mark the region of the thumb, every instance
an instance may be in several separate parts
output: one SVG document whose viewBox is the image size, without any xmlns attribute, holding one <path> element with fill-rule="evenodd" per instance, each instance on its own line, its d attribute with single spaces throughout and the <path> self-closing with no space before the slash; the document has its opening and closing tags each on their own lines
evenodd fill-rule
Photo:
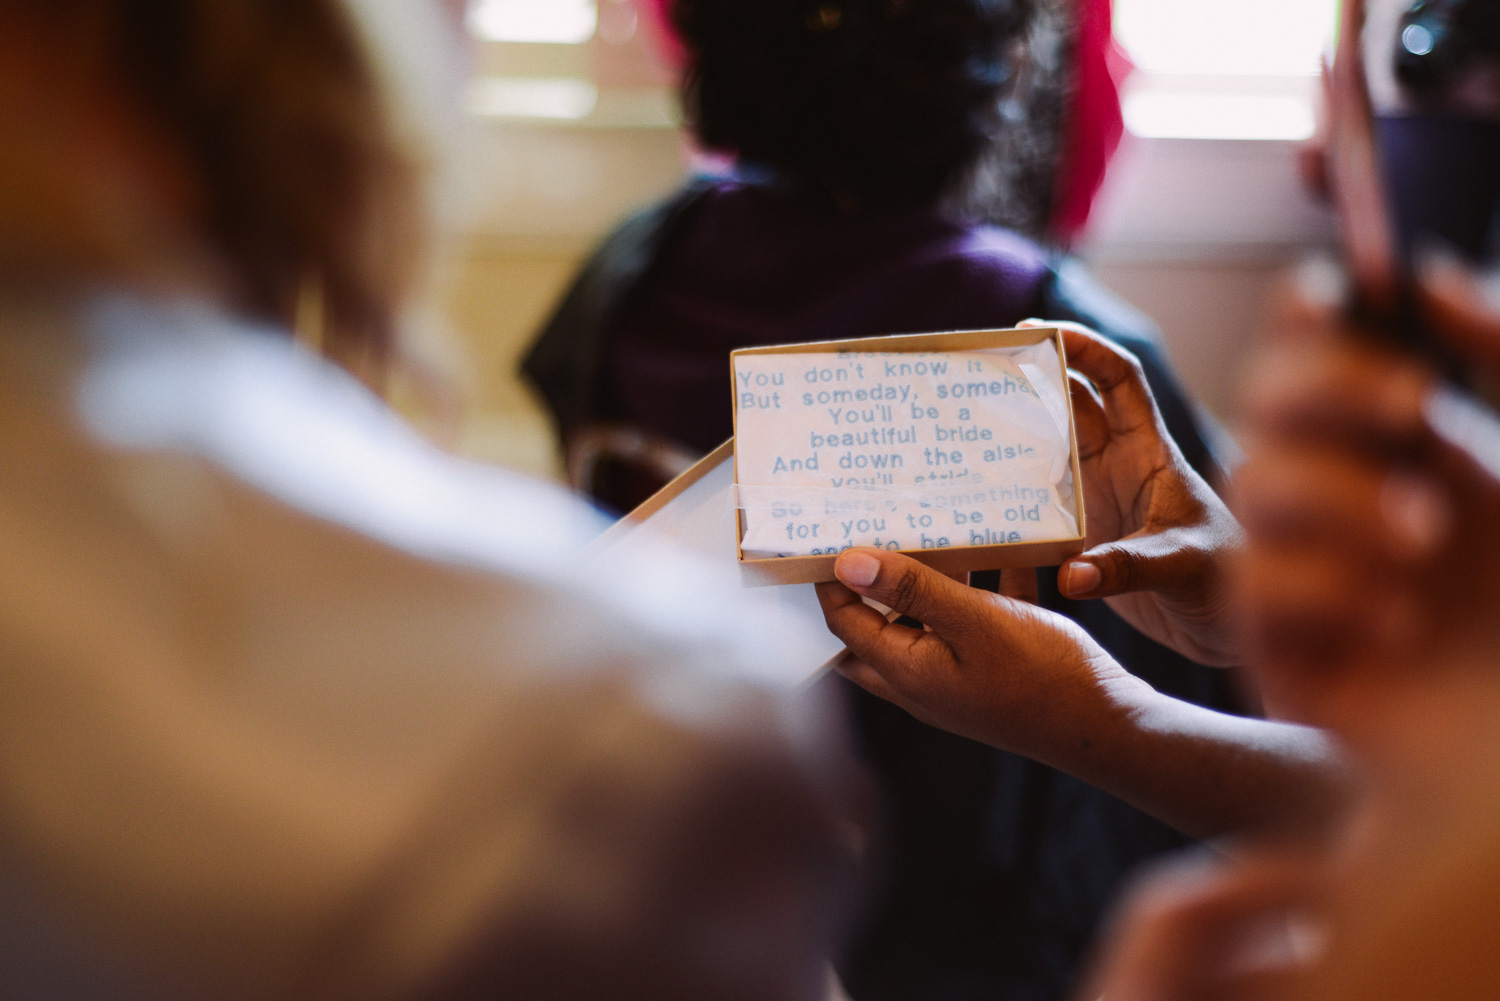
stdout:
<svg viewBox="0 0 1500 1001">
<path fill-rule="evenodd" d="M 917 619 L 938 632 L 950 634 L 961 631 L 973 619 L 972 608 L 976 602 L 985 600 L 980 593 L 927 566 L 901 554 L 877 549 L 858 548 L 844 551 L 835 563 L 835 574 L 841 583 L 862 596 L 871 598 L 902 614 Z"/>
<path fill-rule="evenodd" d="M 1183 565 L 1189 550 L 1168 531 L 1132 536 L 1096 547 L 1068 561 L 1059 572 L 1059 589 L 1064 596 L 1077 600 L 1108 597 L 1132 592 L 1170 590 L 1181 585 L 1183 576 L 1188 569 Z"/>
</svg>

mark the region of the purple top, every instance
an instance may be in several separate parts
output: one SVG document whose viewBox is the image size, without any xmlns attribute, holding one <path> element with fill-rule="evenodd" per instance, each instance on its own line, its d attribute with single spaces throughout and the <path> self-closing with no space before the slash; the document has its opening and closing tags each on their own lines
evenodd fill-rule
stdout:
<svg viewBox="0 0 1500 1001">
<path fill-rule="evenodd" d="M 878 335 L 1010 326 L 1032 314 L 1049 271 L 1046 251 L 1027 239 L 1000 228 L 954 224 L 932 210 L 850 218 L 763 187 L 731 179 L 710 187 L 688 210 L 617 327 L 610 335 L 605 391 L 615 412 L 631 422 L 707 452 L 732 433 L 729 351 L 750 346 Z"/>
</svg>

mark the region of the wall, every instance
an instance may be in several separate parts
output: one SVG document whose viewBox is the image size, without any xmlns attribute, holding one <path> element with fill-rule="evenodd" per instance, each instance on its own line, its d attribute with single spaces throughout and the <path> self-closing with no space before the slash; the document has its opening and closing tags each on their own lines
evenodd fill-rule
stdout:
<svg viewBox="0 0 1500 1001">
<path fill-rule="evenodd" d="M 1206 406 L 1234 424 L 1237 379 L 1261 325 L 1266 297 L 1288 269 L 1312 249 L 1327 245 L 1331 234 L 1329 214 L 1305 193 L 1298 174 L 1299 145 L 1288 141 L 1134 139 L 1121 149 L 1101 196 L 1090 244 L 1082 249 L 1100 279 L 1157 321 L 1184 381 Z"/>
<path fill-rule="evenodd" d="M 538 400 L 516 375 L 519 359 L 589 251 L 622 217 L 670 192 L 683 176 L 686 163 L 679 131 L 665 117 L 658 98 L 604 106 L 586 120 L 566 122 L 520 122 L 489 118 L 476 119 L 463 164 L 467 209 L 441 264 L 447 317 L 458 353 L 469 415 L 457 446 L 467 454 L 542 476 L 558 475 L 551 430 Z"/>
</svg>

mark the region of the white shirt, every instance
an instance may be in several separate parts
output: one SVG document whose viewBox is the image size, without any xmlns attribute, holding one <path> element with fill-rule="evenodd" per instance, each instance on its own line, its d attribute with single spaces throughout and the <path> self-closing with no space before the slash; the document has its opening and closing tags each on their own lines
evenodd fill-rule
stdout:
<svg viewBox="0 0 1500 1001">
<path fill-rule="evenodd" d="M 0 976 L 36 997 L 408 997 L 447 976 L 526 994 L 527 977 L 596 997 L 595 980 L 670 996 L 666 983 L 721 983 L 717 996 L 780 996 L 815 979 L 821 921 L 830 905 L 823 717 L 776 685 L 777 637 L 751 635 L 691 594 L 667 557 L 659 567 L 587 565 L 576 553 L 600 525 L 590 510 L 556 489 L 449 458 L 414 435 L 358 384 L 273 331 L 254 329 L 190 306 L 103 295 L 63 308 L 12 304 L 0 312 L 0 930 L 30 929 L 0 948 Z M 699 869 L 687 858 L 715 853 L 714 817 L 742 836 L 734 857 Z M 737 862 L 760 874 L 747 882 L 732 875 Z"/>
</svg>

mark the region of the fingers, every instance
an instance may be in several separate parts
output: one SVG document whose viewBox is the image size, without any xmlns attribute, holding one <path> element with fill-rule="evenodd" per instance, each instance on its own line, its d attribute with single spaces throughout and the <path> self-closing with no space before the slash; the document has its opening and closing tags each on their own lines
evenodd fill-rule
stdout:
<svg viewBox="0 0 1500 1001">
<path fill-rule="evenodd" d="M 1122 541 L 1097 547 L 1068 562 L 1059 574 L 1059 588 L 1065 596 L 1077 600 L 1105 597 L 1152 589 L 1148 581 L 1158 575 L 1151 572 L 1151 557 L 1143 548 Z M 1149 540 L 1135 540 L 1148 546 Z"/>
<path fill-rule="evenodd" d="M 949 635 L 961 634 L 972 624 L 987 600 L 982 594 L 902 554 L 875 549 L 857 549 L 842 552 L 835 565 L 835 574 L 846 587 L 926 624 L 937 632 Z"/>
<path fill-rule="evenodd" d="M 1059 590 L 1066 597 L 1076 600 L 1084 600 L 1104 595 L 1102 570 L 1087 560 L 1073 560 L 1064 565 L 1059 572 Z"/>
<path fill-rule="evenodd" d="M 1059 588 L 1065 596 L 1077 600 L 1108 597 L 1142 591 L 1172 590 L 1181 587 L 1184 581 L 1201 572 L 1204 555 L 1193 543 L 1190 534 L 1168 530 L 1164 532 L 1139 533 L 1114 542 L 1095 547 L 1067 562 L 1059 572 Z"/>
<path fill-rule="evenodd" d="M 1267 311 L 1266 334 L 1280 344 L 1304 344 L 1325 342 L 1337 339 L 1345 332 L 1344 311 L 1350 295 L 1348 279 L 1343 270 L 1335 261 L 1325 257 L 1313 257 L 1279 279 Z"/>
<path fill-rule="evenodd" d="M 1500 310 L 1495 301 L 1495 290 L 1479 283 L 1461 261 L 1449 256 L 1428 256 L 1422 263 L 1422 307 L 1430 328 L 1461 354 L 1483 366 L 1492 380 L 1500 378 Z"/>
<path fill-rule="evenodd" d="M 1492 646 L 1493 630 L 1485 610 L 1494 603 L 1485 553 L 1495 544 L 1488 530 L 1500 491 L 1500 422 L 1470 399 L 1432 387 L 1429 376 L 1402 360 L 1383 359 L 1363 345 L 1327 345 L 1294 354 L 1301 371 L 1262 395 L 1252 408 L 1260 439 L 1233 482 L 1234 505 L 1251 541 L 1235 576 L 1243 637 L 1265 683 L 1280 685 L 1279 703 L 1307 720 L 1326 710 L 1323 692 L 1346 672 L 1395 669 L 1450 652 Z"/>
<path fill-rule="evenodd" d="M 1470 361 L 1486 369 L 1491 380 L 1500 379 L 1500 296 L 1490 283 L 1480 282 L 1460 259 L 1451 254 L 1426 253 L 1421 260 L 1418 291 L 1425 328 Z M 1283 280 L 1269 311 L 1269 333 L 1283 344 L 1325 344 L 1344 338 L 1352 331 L 1345 314 L 1350 292 L 1349 279 L 1338 263 L 1320 257 L 1307 260 Z"/>
<path fill-rule="evenodd" d="M 1006 597 L 1032 604 L 1037 604 L 1039 595 L 1036 569 L 1030 568 L 1020 568 L 1018 569 L 1002 569 L 1000 575 L 1000 584 L 999 593 Z"/>
<path fill-rule="evenodd" d="M 1059 324 L 1069 367 L 1087 377 L 1097 388 L 1111 427 L 1118 430 L 1159 423 L 1155 403 L 1139 361 L 1134 355 L 1084 327 L 1074 324 Z"/>
<path fill-rule="evenodd" d="M 1291 443 L 1279 446 L 1268 445 L 1236 473 L 1233 505 L 1242 523 L 1257 539 L 1287 545 L 1340 550 L 1347 557 L 1359 556 L 1370 572 L 1381 570 L 1384 562 L 1408 563 L 1435 554 L 1447 538 L 1454 514 L 1438 481 L 1414 470 L 1362 460 L 1339 451 Z"/>
<path fill-rule="evenodd" d="M 1245 637 L 1265 683 L 1280 678 L 1284 697 L 1315 706 L 1344 669 L 1351 676 L 1490 649 L 1496 643 L 1491 617 L 1494 587 L 1485 555 L 1497 548 L 1492 512 L 1500 506 L 1500 422 L 1492 411 L 1440 383 L 1426 367 L 1406 355 L 1352 338 L 1333 279 L 1321 294 L 1304 274 L 1300 286 L 1287 296 L 1277 319 L 1290 338 L 1263 359 L 1251 377 L 1246 409 L 1253 434 L 1252 459 L 1235 475 L 1235 506 L 1251 539 L 1235 578 Z M 1500 311 L 1460 265 L 1428 262 L 1421 290 L 1428 326 L 1478 364 L 1500 374 Z"/>
<path fill-rule="evenodd" d="M 1253 545 L 1245 551 L 1233 576 L 1244 656 L 1256 666 L 1256 678 L 1267 707 L 1280 718 L 1334 730 L 1345 739 L 1360 742 L 1357 732 L 1369 724 L 1358 717 L 1371 706 L 1366 685 L 1372 677 L 1440 662 L 1443 637 L 1430 632 L 1430 622 L 1419 595 L 1442 591 L 1431 582 L 1424 587 L 1409 569 L 1380 575 L 1360 572 L 1333 553 L 1313 554 L 1300 547 Z"/>
<path fill-rule="evenodd" d="M 1372 457 L 1315 443 L 1268 441 L 1236 475 L 1234 505 L 1252 541 L 1235 574 L 1240 614 L 1257 663 L 1307 677 L 1327 677 L 1356 662 L 1403 660 L 1427 628 L 1416 594 L 1436 594 L 1437 570 L 1454 535 L 1457 514 L 1443 484 L 1429 474 Z"/>
<path fill-rule="evenodd" d="M 856 652 L 872 649 L 881 642 L 879 638 L 884 628 L 893 624 L 875 609 L 864 603 L 860 596 L 841 584 L 832 582 L 816 584 L 815 589 L 827 623 L 832 632 Z M 912 634 L 916 630 L 906 630 Z"/>
<path fill-rule="evenodd" d="M 1068 374 L 1070 394 L 1072 399 L 1079 458 L 1080 462 L 1087 462 L 1107 446 L 1109 439 L 1109 429 L 1108 418 L 1103 405 L 1092 383 L 1076 372 L 1070 370 Z"/>
<path fill-rule="evenodd" d="M 874 669 L 851 651 L 846 651 L 832 666 L 835 671 L 877 697 L 887 701 L 899 704 L 899 693 Z"/>
<path fill-rule="evenodd" d="M 856 683 L 882 698 L 901 704 L 905 704 L 884 675 L 889 674 L 899 680 L 920 673 L 925 661 L 942 653 L 943 641 L 932 633 L 897 624 L 862 601 L 859 595 L 839 582 L 817 584 L 816 589 L 828 627 L 849 649 L 849 654 L 835 668 Z M 933 571 L 929 571 L 949 586 L 964 591 L 970 590 Z"/>
<path fill-rule="evenodd" d="M 1425 410 L 1434 379 L 1426 370 L 1411 361 L 1367 345 L 1343 342 L 1312 345 L 1287 346 L 1264 355 L 1251 370 L 1245 398 L 1247 412 L 1262 433 L 1299 437 L 1334 437 L 1384 448 L 1412 449 L 1427 440 Z"/>
<path fill-rule="evenodd" d="M 1108 945 L 1091 989 L 1078 996 L 1085 998 L 1109 997 L 1110 1001 L 1156 1001 L 1163 998 L 1236 997 L 1249 982 L 1303 964 L 1317 946 L 1285 939 L 1285 920 L 1308 891 L 1311 877 L 1305 860 L 1292 856 L 1285 858 L 1264 858 L 1216 871 L 1199 862 L 1175 865 L 1136 890 Z"/>
<path fill-rule="evenodd" d="M 1019 328 L 1052 327 L 1061 331 L 1068 367 L 1085 376 L 1095 385 L 1102 400 L 1102 410 L 1109 415 L 1112 426 L 1119 428 L 1157 421 L 1155 402 L 1139 361 L 1132 353 L 1080 324 L 1063 321 L 1049 321 L 1033 318 L 1020 322 Z M 1075 406 L 1079 403 L 1075 388 Z"/>
</svg>

